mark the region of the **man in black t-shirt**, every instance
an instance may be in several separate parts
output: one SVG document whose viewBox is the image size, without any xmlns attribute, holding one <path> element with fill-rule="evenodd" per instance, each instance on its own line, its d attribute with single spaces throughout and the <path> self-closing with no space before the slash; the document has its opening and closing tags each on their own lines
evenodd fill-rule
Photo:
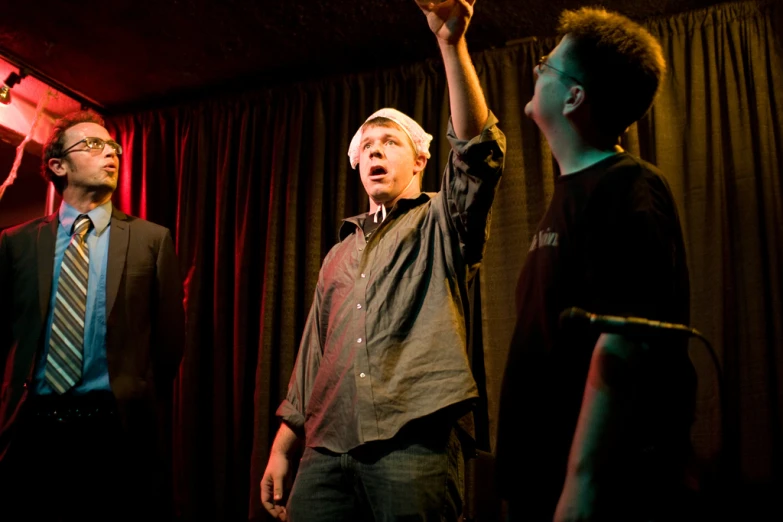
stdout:
<svg viewBox="0 0 783 522">
<path fill-rule="evenodd" d="M 558 323 L 561 312 L 573 306 L 598 314 L 625 315 L 677 323 L 689 322 L 689 284 L 681 226 L 669 186 L 657 168 L 619 148 L 619 136 L 648 111 L 658 91 L 666 68 L 659 43 L 646 30 L 622 16 L 599 9 L 584 8 L 563 13 L 559 31 L 564 36 L 552 53 L 542 58 L 534 72 L 536 79 L 534 96 L 524 109 L 545 135 L 560 169 L 552 201 L 533 237 L 517 289 L 518 318 L 507 364 L 501 398 L 497 451 L 498 477 L 502 496 L 507 500 L 509 520 L 674 520 L 684 516 L 677 506 L 690 450 L 689 431 L 693 416 L 695 375 L 687 353 L 686 338 L 640 338 L 580 330 Z"/>
</svg>

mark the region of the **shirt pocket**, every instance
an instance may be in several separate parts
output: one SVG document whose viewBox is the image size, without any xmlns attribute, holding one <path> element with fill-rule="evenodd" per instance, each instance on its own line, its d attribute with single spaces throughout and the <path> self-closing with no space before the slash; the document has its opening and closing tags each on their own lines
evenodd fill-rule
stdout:
<svg viewBox="0 0 783 522">
<path fill-rule="evenodd" d="M 406 227 L 397 229 L 386 235 L 381 239 L 382 246 L 379 250 L 379 257 L 378 262 L 384 265 L 383 272 L 385 276 L 394 278 L 395 280 L 410 279 L 419 277 L 427 271 L 430 256 L 428 252 L 428 247 L 420 228 Z"/>
</svg>

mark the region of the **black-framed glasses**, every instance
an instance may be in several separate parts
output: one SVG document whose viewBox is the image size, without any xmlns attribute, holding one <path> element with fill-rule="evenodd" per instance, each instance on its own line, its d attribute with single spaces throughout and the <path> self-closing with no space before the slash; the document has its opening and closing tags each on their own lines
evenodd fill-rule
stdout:
<svg viewBox="0 0 783 522">
<path fill-rule="evenodd" d="M 76 149 L 79 150 L 83 150 L 88 151 L 92 154 L 98 154 L 103 151 L 106 145 L 109 145 L 117 155 L 122 155 L 122 148 L 120 144 L 111 139 L 107 140 L 95 137 L 85 137 L 85 138 L 75 143 L 63 152 L 60 156 L 60 159 L 70 152 L 78 145 L 82 143 L 86 145 L 86 149 Z"/>
<path fill-rule="evenodd" d="M 578 79 L 559 69 L 553 66 L 548 63 L 548 55 L 544 55 L 539 59 L 537 67 L 538 67 L 540 73 L 541 67 L 545 66 L 549 68 L 567 78 L 580 85 L 583 85 L 583 82 Z"/>
</svg>

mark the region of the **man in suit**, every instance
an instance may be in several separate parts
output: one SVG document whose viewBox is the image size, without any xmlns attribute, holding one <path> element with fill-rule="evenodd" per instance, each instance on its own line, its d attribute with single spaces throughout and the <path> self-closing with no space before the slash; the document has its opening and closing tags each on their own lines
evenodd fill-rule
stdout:
<svg viewBox="0 0 783 522">
<path fill-rule="evenodd" d="M 173 242 L 168 229 L 125 214 L 112 206 L 111 197 L 117 185 L 121 146 L 112 139 L 99 115 L 84 110 L 59 119 L 44 149 L 42 172 L 63 198 L 57 213 L 5 230 L 0 237 L 0 363 L 3 377 L 0 398 L 0 517 L 4 520 L 118 520 L 146 515 L 164 518 L 172 513 L 166 428 L 172 387 L 184 346 L 183 288 Z"/>
</svg>

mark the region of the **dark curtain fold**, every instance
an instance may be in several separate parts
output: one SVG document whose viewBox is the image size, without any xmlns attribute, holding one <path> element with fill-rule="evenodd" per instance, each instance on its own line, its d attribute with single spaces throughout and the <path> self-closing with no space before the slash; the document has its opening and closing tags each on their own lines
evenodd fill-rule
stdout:
<svg viewBox="0 0 783 522">
<path fill-rule="evenodd" d="M 722 421 L 722 463 L 729 476 L 762 483 L 774 477 L 780 482 L 783 466 L 781 421 L 783 417 L 783 301 L 783 193 L 780 186 L 783 155 L 783 62 L 773 22 L 780 10 L 757 9 L 753 4 L 728 4 L 718 8 L 650 22 L 650 30 L 660 38 L 671 70 L 666 90 L 644 130 L 643 147 L 670 178 L 683 216 L 691 271 L 692 323 L 710 338 L 723 364 L 726 401 Z M 712 369 L 705 351 L 693 340 L 691 351 L 702 379 L 699 408 L 701 416 L 694 430 L 694 441 L 705 459 L 718 450 L 721 439 L 715 428 L 721 424 Z"/>
<path fill-rule="evenodd" d="M 277 426 L 274 412 L 286 389 L 323 255 L 335 243 L 341 218 L 367 210 L 368 204 L 357 173 L 350 169 L 346 152 L 351 136 L 370 112 L 387 105 L 409 113 L 436 137 L 424 179 L 424 190 L 437 190 L 448 147 L 445 134 L 448 117 L 448 100 L 442 64 L 434 61 L 385 71 L 336 78 L 112 118 L 108 124 L 126 150 L 115 203 L 124 210 L 170 227 L 174 231 L 186 286 L 189 348 L 176 385 L 175 426 L 177 485 L 185 519 L 237 520 L 263 517 L 257 488 Z M 699 412 L 693 439 L 704 463 L 717 462 L 720 451 L 729 476 L 745 482 L 770 484 L 782 477 L 783 360 L 783 194 L 780 175 L 783 164 L 783 61 L 774 26 L 780 9 L 773 2 L 729 4 L 646 22 L 661 42 L 670 68 L 664 90 L 653 111 L 623 137 L 626 148 L 659 165 L 671 182 L 685 228 L 692 282 L 692 324 L 710 338 L 724 368 L 726 405 L 721 417 L 714 370 L 705 350 L 694 341 L 691 352 L 700 377 Z M 506 169 L 492 215 L 491 236 L 474 301 L 480 305 L 474 316 L 474 366 L 483 372 L 487 408 L 478 437 L 489 448 L 494 440 L 499 389 L 515 317 L 515 286 L 532 234 L 552 194 L 555 168 L 545 140 L 522 112 L 533 91 L 533 66 L 556 42 L 544 39 L 473 55 L 488 100 L 509 140 Z"/>
</svg>

